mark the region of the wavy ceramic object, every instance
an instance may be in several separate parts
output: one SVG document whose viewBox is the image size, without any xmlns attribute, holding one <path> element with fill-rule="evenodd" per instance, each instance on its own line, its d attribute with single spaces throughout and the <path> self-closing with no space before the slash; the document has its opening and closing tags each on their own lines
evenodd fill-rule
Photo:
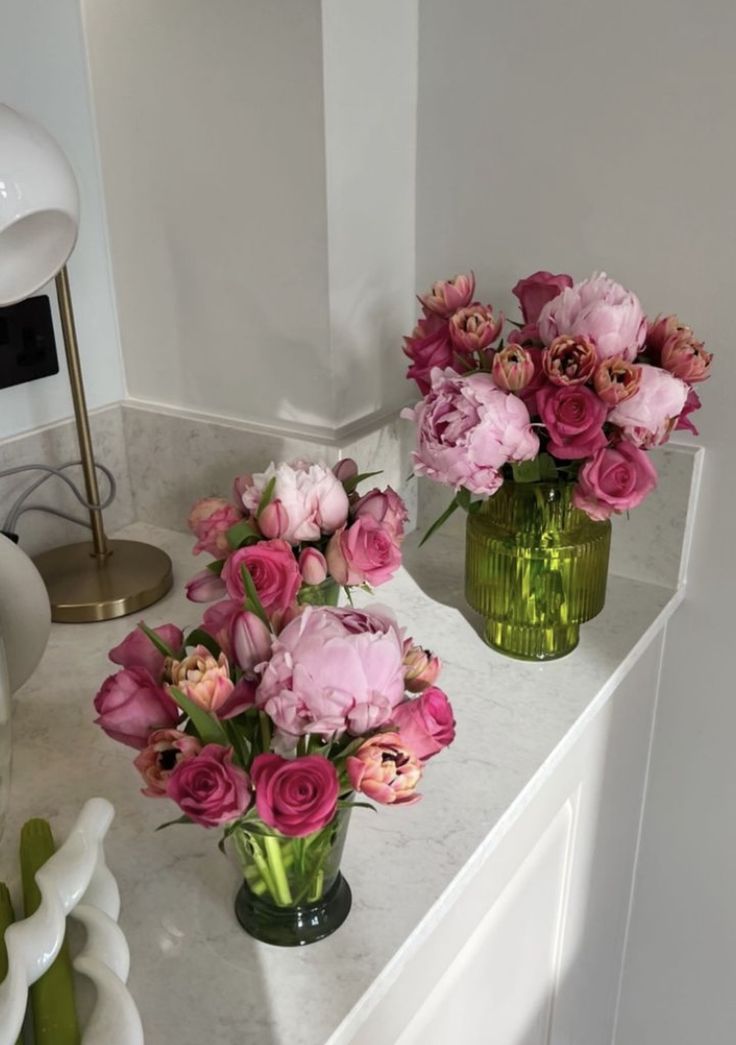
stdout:
<svg viewBox="0 0 736 1045">
<path fill-rule="evenodd" d="M 143 1031 L 138 1011 L 126 987 L 129 965 L 129 953 L 126 940 L 117 923 L 120 904 L 117 883 L 106 865 L 102 844 L 114 814 L 113 806 L 104 799 L 94 798 L 87 802 L 65 843 L 37 873 L 36 877 L 42 896 L 41 906 L 32 916 L 9 927 L 6 934 L 9 968 L 8 975 L 0 986 L 0 1045 L 14 1045 L 21 1028 L 27 1004 L 28 989 L 45 971 L 57 956 L 64 938 L 67 916 L 71 915 L 85 926 L 87 937 L 85 947 L 74 961 L 74 969 L 93 980 L 97 994 L 96 1006 L 82 1036 L 82 1045 L 144 1045 Z"/>
</svg>

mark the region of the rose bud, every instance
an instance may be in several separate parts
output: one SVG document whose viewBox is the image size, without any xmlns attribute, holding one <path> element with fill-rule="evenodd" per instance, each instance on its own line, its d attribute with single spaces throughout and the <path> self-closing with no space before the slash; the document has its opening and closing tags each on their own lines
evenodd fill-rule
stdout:
<svg viewBox="0 0 736 1045">
<path fill-rule="evenodd" d="M 161 677 L 164 666 L 165 657 L 140 628 L 135 628 L 122 642 L 109 651 L 108 657 L 114 663 L 124 667 L 144 667 L 157 679 Z M 165 624 L 151 630 L 176 654 L 181 650 L 183 635 L 180 629 L 173 624 Z"/>
<path fill-rule="evenodd" d="M 550 382 L 557 385 L 569 385 L 587 382 L 593 375 L 597 365 L 596 349 L 590 340 L 582 335 L 573 337 L 564 335 L 556 338 L 544 351 L 542 357 L 543 369 Z"/>
<path fill-rule="evenodd" d="M 209 743 L 196 757 L 180 762 L 167 781 L 167 795 L 176 802 L 189 819 L 205 827 L 217 826 L 237 819 L 247 811 L 251 803 L 250 778 L 244 770 L 232 764 L 233 752 L 231 748 Z"/>
<path fill-rule="evenodd" d="M 289 529 L 289 515 L 282 502 L 277 499 L 267 504 L 257 517 L 256 521 L 261 534 L 268 539 L 278 539 L 286 535 Z"/>
<path fill-rule="evenodd" d="M 401 738 L 422 761 L 426 761 L 449 745 L 455 739 L 455 724 L 452 707 L 445 693 L 440 689 L 434 686 L 425 690 L 418 698 L 404 702 L 394 709 L 393 716 L 394 725 L 399 729 Z"/>
<path fill-rule="evenodd" d="M 94 706 L 99 716 L 94 720 L 111 738 L 121 743 L 140 749 L 145 748 L 150 732 L 159 728 L 173 728 L 177 723 L 181 713 L 173 699 L 145 668 L 133 667 L 121 670 L 104 681 L 94 700 Z"/>
<path fill-rule="evenodd" d="M 491 372 L 494 383 L 501 390 L 507 392 L 521 392 L 533 379 L 535 372 L 533 357 L 527 349 L 516 345 L 508 345 L 494 355 Z"/>
<path fill-rule="evenodd" d="M 206 569 L 197 574 L 186 583 L 185 588 L 187 598 L 191 601 L 200 603 L 205 602 L 211 602 L 222 598 L 226 593 L 225 585 L 218 575 Z"/>
<path fill-rule="evenodd" d="M 353 756 L 348 756 L 346 765 L 348 777 L 353 789 L 382 804 L 407 804 L 415 802 L 421 797 L 415 790 L 422 774 L 422 765 L 416 755 L 405 746 L 400 735 L 394 731 L 377 735 L 363 743 Z"/>
<path fill-rule="evenodd" d="M 179 763 L 195 757 L 201 751 L 201 745 L 198 739 L 174 729 L 159 729 L 150 734 L 147 745 L 133 761 L 147 785 L 141 792 L 148 797 L 162 797 L 166 795 L 168 778 Z"/>
<path fill-rule="evenodd" d="M 439 657 L 417 645 L 412 645 L 410 639 L 406 646 L 406 651 L 404 655 L 405 680 L 406 688 L 411 692 L 419 693 L 433 685 L 441 670 L 441 662 Z"/>
<path fill-rule="evenodd" d="M 661 351 L 660 360 L 661 366 L 675 376 L 691 384 L 706 380 L 710 375 L 710 369 L 712 361 L 712 354 L 706 351 L 702 342 L 698 341 L 689 327 L 681 327 L 665 341 Z"/>
<path fill-rule="evenodd" d="M 641 370 L 640 366 L 627 362 L 623 357 L 611 357 L 602 361 L 596 369 L 593 379 L 594 388 L 600 399 L 609 406 L 614 406 L 635 394 L 639 387 L 641 376 Z"/>
<path fill-rule="evenodd" d="M 344 458 L 336 463 L 332 470 L 336 478 L 342 483 L 348 480 L 355 478 L 359 473 L 358 464 L 351 458 Z"/>
<path fill-rule="evenodd" d="M 544 306 L 559 295 L 565 289 L 573 286 L 573 278 L 566 274 L 553 274 L 542 269 L 517 282 L 512 291 L 519 301 L 523 319 L 526 326 L 535 325 Z"/>
<path fill-rule="evenodd" d="M 471 353 L 485 349 L 497 339 L 503 327 L 504 319 L 503 314 L 494 316 L 491 306 L 485 306 L 474 303 L 464 308 L 460 309 L 452 315 L 449 325 L 450 338 L 455 348 L 460 352 Z"/>
<path fill-rule="evenodd" d="M 228 554 L 229 548 L 226 535 L 228 530 L 243 517 L 243 511 L 221 498 L 206 498 L 197 502 L 192 509 L 188 518 L 188 525 L 197 538 L 193 553 L 198 554 L 204 551 L 218 559 Z"/>
<path fill-rule="evenodd" d="M 177 688 L 187 697 L 200 707 L 209 712 L 215 712 L 225 703 L 232 693 L 234 685 L 230 678 L 229 663 L 223 652 L 216 661 L 205 646 L 200 645 L 195 648 L 194 652 L 182 660 L 172 662 L 170 669 L 171 684 Z"/>
<path fill-rule="evenodd" d="M 373 489 L 358 499 L 353 508 L 354 517 L 359 518 L 366 515 L 370 515 L 378 521 L 385 524 L 392 532 L 396 540 L 399 544 L 404 536 L 405 525 L 409 517 L 409 513 L 403 500 L 390 486 L 383 491 Z"/>
<path fill-rule="evenodd" d="M 299 557 L 299 567 L 304 583 L 310 586 L 320 585 L 324 582 L 327 576 L 327 563 L 325 557 L 317 548 L 311 547 L 307 547 L 301 553 Z"/>
<path fill-rule="evenodd" d="M 272 635 L 261 619 L 255 614 L 249 611 L 237 613 L 231 624 L 231 643 L 236 663 L 246 673 L 252 675 L 257 667 L 269 659 L 271 652 Z"/>
<path fill-rule="evenodd" d="M 448 317 L 456 311 L 469 305 L 472 300 L 475 289 L 475 275 L 471 273 L 457 275 L 450 280 L 435 282 L 428 293 L 418 297 L 426 313 L 434 313 L 440 316 Z"/>
</svg>

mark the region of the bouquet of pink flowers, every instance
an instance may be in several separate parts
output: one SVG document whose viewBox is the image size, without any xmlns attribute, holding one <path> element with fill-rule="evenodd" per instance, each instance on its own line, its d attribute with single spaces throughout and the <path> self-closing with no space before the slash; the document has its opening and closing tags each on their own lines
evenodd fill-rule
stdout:
<svg viewBox="0 0 736 1045">
<path fill-rule="evenodd" d="M 195 507 L 191 521 L 200 546 L 220 556 L 209 575 L 229 596 L 187 635 L 173 623 L 150 629 L 143 623 L 108 654 L 120 670 L 105 680 L 95 699 L 96 721 L 110 737 L 137 750 L 134 762 L 149 798 L 170 798 L 179 808 L 179 822 L 222 828 L 240 860 L 245 883 L 237 905 L 239 919 L 252 934 L 275 943 L 304 943 L 336 928 L 349 909 L 349 891 L 339 875 L 339 859 L 350 809 L 364 799 L 395 805 L 414 803 L 425 763 L 454 739 L 454 719 L 447 696 L 436 685 L 440 660 L 408 639 L 388 608 L 365 610 L 317 604 L 314 590 L 330 575 L 342 585 L 383 580 L 393 571 L 396 553 L 353 555 L 364 534 L 384 534 L 397 549 L 405 514 L 397 495 L 374 492 L 360 499 L 354 493 L 357 469 L 335 485 L 328 470 L 306 465 L 271 467 L 266 473 L 235 482 L 245 513 L 222 504 Z M 315 937 L 303 936 L 306 923 L 320 930 Z M 279 908 L 282 920 L 270 918 L 269 910 Z M 337 915 L 329 910 L 332 902 L 343 903 Z M 298 912 L 285 924 L 284 911 Z M 306 919 L 304 905 L 315 908 Z"/>
<path fill-rule="evenodd" d="M 456 496 L 437 526 L 459 505 L 471 510 L 509 479 L 524 482 L 565 480 L 576 483 L 572 502 L 596 521 L 638 506 L 656 486 L 657 474 L 645 451 L 666 442 L 674 428 L 696 432 L 690 416 L 701 404 L 694 386 L 709 376 L 712 358 L 690 328 L 671 315 L 648 321 L 636 296 L 603 274 L 574 284 L 571 276 L 540 271 L 518 282 L 512 291 L 520 303 L 522 320 L 503 342 L 504 316 L 476 300 L 473 273 L 435 284 L 420 300 L 424 313 L 403 349 L 411 361 L 407 376 L 415 380 L 424 398 L 404 415 L 417 423 L 417 447 L 413 457 L 415 472 L 455 488 Z"/>
</svg>

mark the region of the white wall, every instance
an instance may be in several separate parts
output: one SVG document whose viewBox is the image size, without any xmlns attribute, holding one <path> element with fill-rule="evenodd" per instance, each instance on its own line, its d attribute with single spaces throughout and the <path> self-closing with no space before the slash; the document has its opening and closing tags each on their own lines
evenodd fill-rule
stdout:
<svg viewBox="0 0 736 1045">
<path fill-rule="evenodd" d="M 717 353 L 716 376 L 704 390 L 705 409 L 700 416 L 702 439 L 708 450 L 686 605 L 670 628 L 617 1045 L 726 1045 L 736 1024 L 734 942 L 736 935 L 733 746 L 736 724 L 732 659 L 733 593 L 736 588 L 733 398 L 736 385 L 736 354 L 731 350 L 736 259 L 736 65 L 736 8 L 730 0 L 557 0 L 455 0 L 423 0 L 420 20 L 417 221 L 417 264 L 420 284 L 474 266 L 483 295 L 503 307 L 514 307 L 509 291 L 516 278 L 540 267 L 582 275 L 600 267 L 638 291 L 648 312 L 677 310 Z"/>
<path fill-rule="evenodd" d="M 80 184 L 82 210 L 79 240 L 69 265 L 81 353 L 89 404 L 93 407 L 120 400 L 124 392 L 113 293 L 110 276 L 103 205 L 93 123 L 88 100 L 86 61 L 77 0 L 3 0 L 0 15 L 0 100 L 42 122 L 66 150 Z M 0 391 L 0 439 L 71 415 L 72 410 L 63 356 L 63 347 L 58 322 L 56 331 L 61 370 L 58 375 Z M 56 300 L 53 285 L 46 289 L 55 310 Z"/>
</svg>

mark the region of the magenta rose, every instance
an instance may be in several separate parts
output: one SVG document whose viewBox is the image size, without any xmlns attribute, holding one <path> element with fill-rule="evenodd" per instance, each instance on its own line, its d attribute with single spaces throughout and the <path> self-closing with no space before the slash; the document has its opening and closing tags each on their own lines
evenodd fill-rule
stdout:
<svg viewBox="0 0 736 1045">
<path fill-rule="evenodd" d="M 140 749 L 145 747 L 150 733 L 157 729 L 176 727 L 181 712 L 175 702 L 147 669 L 140 667 L 126 668 L 107 678 L 94 699 L 94 706 L 99 716 L 94 720 L 111 738 L 129 746 Z"/>
<path fill-rule="evenodd" d="M 282 539 L 261 542 L 235 551 L 226 561 L 222 571 L 222 578 L 230 598 L 242 600 L 244 596 L 243 565 L 249 570 L 260 601 L 268 614 L 283 611 L 293 604 L 302 582 L 301 574 L 290 544 Z"/>
<path fill-rule="evenodd" d="M 168 780 L 177 765 L 198 755 L 201 750 L 201 744 L 198 739 L 175 729 L 163 729 L 155 731 L 149 736 L 147 745 L 133 761 L 147 786 L 141 792 L 148 797 L 162 797 L 166 795 Z"/>
<path fill-rule="evenodd" d="M 376 735 L 361 745 L 354 755 L 348 757 L 346 762 L 347 774 L 353 789 L 382 804 L 412 804 L 422 797 L 415 791 L 422 774 L 422 765 L 417 755 L 405 745 L 402 737 L 396 731 Z"/>
<path fill-rule="evenodd" d="M 543 307 L 538 320 L 539 331 L 544 342 L 549 345 L 560 335 L 582 335 L 594 342 L 599 362 L 611 356 L 620 356 L 631 362 L 635 360 L 646 336 L 647 323 L 638 297 L 602 273 L 566 289 Z"/>
<path fill-rule="evenodd" d="M 407 378 L 415 381 L 420 391 L 424 396 L 431 388 L 431 371 L 436 368 L 444 369 L 453 367 L 454 353 L 450 338 L 448 320 L 431 313 L 427 317 L 420 319 L 410 337 L 405 337 L 403 351 L 411 361 L 407 374 Z"/>
<path fill-rule="evenodd" d="M 638 506 L 657 485 L 657 474 L 646 453 L 630 443 L 623 441 L 616 446 L 604 448 L 598 451 L 592 459 L 583 466 L 573 493 L 573 504 L 595 520 L 605 520 L 614 513 L 618 514 Z"/>
<path fill-rule="evenodd" d="M 636 393 L 618 404 L 609 414 L 609 421 L 621 428 L 624 438 L 638 446 L 649 447 L 662 444 L 668 439 L 686 403 L 689 388 L 685 383 L 667 371 L 654 366 L 644 364 L 639 367 L 639 384 Z"/>
<path fill-rule="evenodd" d="M 364 514 L 347 527 L 338 530 L 331 538 L 326 551 L 326 558 L 330 574 L 339 585 L 358 585 L 366 583 L 374 587 L 389 581 L 401 564 L 401 554 L 395 534 L 386 523 L 380 522 L 370 514 Z"/>
<path fill-rule="evenodd" d="M 580 385 L 560 386 L 546 385 L 537 392 L 537 408 L 551 438 L 548 447 L 549 453 L 561 459 L 577 459 L 590 456 L 608 443 L 602 427 L 607 415 L 607 408 L 589 388 Z"/>
<path fill-rule="evenodd" d="M 126 668 L 131 667 L 143 667 L 155 678 L 160 679 L 163 673 L 165 657 L 141 629 L 136 628 L 119 644 L 108 652 L 109 659 L 114 663 Z M 165 645 L 169 647 L 175 656 L 181 651 L 183 640 L 183 632 L 173 624 L 166 624 L 152 629 Z"/>
<path fill-rule="evenodd" d="M 400 733 L 402 740 L 420 760 L 426 761 L 451 743 L 455 736 L 455 723 L 452 708 L 446 694 L 437 687 L 433 686 L 423 691 L 418 698 L 401 703 L 393 712 L 393 722 Z"/>
<path fill-rule="evenodd" d="M 218 498 L 205 498 L 195 504 L 188 518 L 188 525 L 197 538 L 193 551 L 194 554 L 206 552 L 216 558 L 221 558 L 228 554 L 229 546 L 226 536 L 228 530 L 243 518 L 243 512 L 224 499 Z"/>
<path fill-rule="evenodd" d="M 304 756 L 289 760 L 275 754 L 260 754 L 253 761 L 251 772 L 256 794 L 256 808 L 263 822 L 288 837 L 305 837 L 325 827 L 334 817 L 339 793 L 339 780 L 335 766 L 324 757 L 317 755 Z"/>
<path fill-rule="evenodd" d="M 250 781 L 247 772 L 232 764 L 233 749 L 210 743 L 196 757 L 179 762 L 167 782 L 167 794 L 190 820 L 205 827 L 215 827 L 234 820 L 245 814 L 251 803 Z"/>
<path fill-rule="evenodd" d="M 385 524 L 392 533 L 398 543 L 403 539 L 405 527 L 409 517 L 409 513 L 403 500 L 390 486 L 383 490 L 373 489 L 359 498 L 353 507 L 353 514 L 356 519 L 368 515 Z"/>
<path fill-rule="evenodd" d="M 425 314 L 436 314 L 443 317 L 448 317 L 458 310 L 467 306 L 471 303 L 475 289 L 475 277 L 472 271 L 468 274 L 460 274 L 448 280 L 435 282 L 428 293 L 419 296 L 419 300 L 425 310 Z"/>
<path fill-rule="evenodd" d="M 542 308 L 561 293 L 565 288 L 572 287 L 573 283 L 572 277 L 566 274 L 554 274 L 541 270 L 517 282 L 512 292 L 518 299 L 525 325 L 530 326 L 536 324 Z"/>
</svg>

